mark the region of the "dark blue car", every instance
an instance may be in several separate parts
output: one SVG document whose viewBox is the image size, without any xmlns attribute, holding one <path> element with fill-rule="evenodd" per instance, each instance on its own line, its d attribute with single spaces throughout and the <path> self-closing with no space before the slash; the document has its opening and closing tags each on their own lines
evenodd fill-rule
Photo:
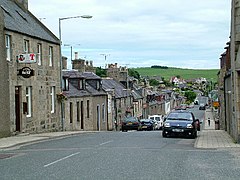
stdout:
<svg viewBox="0 0 240 180">
<path fill-rule="evenodd" d="M 184 111 L 174 111 L 170 113 L 169 114 L 165 120 L 164 119 L 164 124 L 162 134 L 163 137 L 174 136 L 174 135 L 181 136 L 185 136 L 193 138 L 196 138 L 197 136 L 197 132 L 199 124 L 199 120 L 195 118 L 192 112 Z"/>
</svg>

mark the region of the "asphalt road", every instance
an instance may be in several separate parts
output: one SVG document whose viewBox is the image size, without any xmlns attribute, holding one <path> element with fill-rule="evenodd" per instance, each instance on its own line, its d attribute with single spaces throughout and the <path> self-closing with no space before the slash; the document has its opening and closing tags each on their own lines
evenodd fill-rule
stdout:
<svg viewBox="0 0 240 180">
<path fill-rule="evenodd" d="M 12 157 L 0 159 L 0 170 L 1 180 L 6 180 L 19 179 L 23 180 L 27 179 L 31 180 L 46 179 L 84 179 L 88 180 L 137 179 L 150 180 L 169 179 L 193 179 L 197 180 L 210 179 L 226 180 L 239 179 L 240 166 L 239 151 L 238 149 L 209 150 L 195 149 L 194 146 L 195 139 L 179 138 L 162 138 L 161 131 L 131 131 L 127 132 L 104 132 L 89 134 L 83 134 L 66 138 L 52 140 L 25 146 L 18 149 L 1 152 Z"/>
</svg>

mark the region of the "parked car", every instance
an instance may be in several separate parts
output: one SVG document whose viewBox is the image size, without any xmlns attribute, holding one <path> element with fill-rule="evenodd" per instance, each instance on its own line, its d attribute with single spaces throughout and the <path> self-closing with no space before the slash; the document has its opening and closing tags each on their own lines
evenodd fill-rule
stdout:
<svg viewBox="0 0 240 180">
<path fill-rule="evenodd" d="M 121 129 L 124 133 L 124 131 L 133 130 L 141 130 L 142 126 L 139 120 L 135 117 L 126 117 L 122 122 L 122 127 Z"/>
<path fill-rule="evenodd" d="M 200 129 L 200 124 L 198 119 L 195 119 L 195 117 L 193 113 L 192 112 L 184 111 L 172 111 L 174 112 L 170 112 L 164 121 L 164 124 L 162 134 L 163 137 L 166 137 L 174 135 L 178 135 L 187 136 L 192 138 L 196 138 L 197 136 L 198 124 L 199 126 L 199 131 Z"/>
<path fill-rule="evenodd" d="M 153 121 L 156 125 L 156 129 L 158 130 L 162 129 L 163 125 L 163 116 L 161 115 L 152 115 L 148 116 L 148 119 L 154 120 Z"/>
<path fill-rule="evenodd" d="M 148 119 L 141 119 L 140 122 L 141 122 L 142 130 L 154 130 L 156 126 L 154 122 L 152 121 L 154 120 Z"/>
<path fill-rule="evenodd" d="M 199 109 L 200 110 L 205 110 L 206 108 L 205 104 L 200 104 Z"/>
</svg>

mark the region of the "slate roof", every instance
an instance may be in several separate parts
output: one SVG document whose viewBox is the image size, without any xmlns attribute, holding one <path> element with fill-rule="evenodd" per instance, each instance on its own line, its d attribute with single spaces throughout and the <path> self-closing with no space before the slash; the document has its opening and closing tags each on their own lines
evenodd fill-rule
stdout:
<svg viewBox="0 0 240 180">
<path fill-rule="evenodd" d="M 132 90 L 132 93 L 131 93 L 134 99 L 134 100 L 143 99 L 143 97 L 139 94 L 136 92 L 138 91 Z"/>
<path fill-rule="evenodd" d="M 102 87 L 105 91 L 110 89 L 114 89 L 115 94 L 115 98 L 123 98 L 129 96 L 130 96 L 130 94 L 121 83 L 120 83 L 115 80 L 111 79 L 107 78 L 109 79 L 102 79 Z"/>
<path fill-rule="evenodd" d="M 1 6 L 0 10 L 4 11 L 3 12 L 4 16 L 5 29 L 23 34 L 36 38 L 50 42 L 56 44 L 60 44 L 60 42 L 58 38 L 44 25 L 29 11 L 24 8 L 23 8 L 17 3 L 13 0 L 0 0 L 0 6 Z"/>
<path fill-rule="evenodd" d="M 89 79 L 100 80 L 101 78 L 92 72 L 84 72 L 80 74 L 83 74 L 81 75 L 85 77 L 85 79 Z"/>
<path fill-rule="evenodd" d="M 62 73 L 63 78 L 64 77 L 71 78 L 84 78 L 84 76 L 76 70 L 63 70 Z"/>
<path fill-rule="evenodd" d="M 75 87 L 71 82 L 71 79 L 69 82 L 69 89 L 68 91 L 64 91 L 64 94 L 68 97 L 76 97 L 93 96 L 97 96 L 108 95 L 102 90 L 98 90 L 94 89 L 91 85 L 86 82 L 86 89 L 84 90 L 80 90 Z M 67 71 L 62 71 L 63 75 L 63 77 L 68 77 L 69 79 L 73 78 L 72 79 L 80 78 L 78 79 L 86 79 L 84 75 L 83 77 L 83 73 L 81 73 L 75 70 L 65 70 Z M 94 72 L 92 76 L 94 79 Z M 90 78 L 90 76 L 87 77 Z M 98 77 L 97 74 L 96 76 Z"/>
</svg>

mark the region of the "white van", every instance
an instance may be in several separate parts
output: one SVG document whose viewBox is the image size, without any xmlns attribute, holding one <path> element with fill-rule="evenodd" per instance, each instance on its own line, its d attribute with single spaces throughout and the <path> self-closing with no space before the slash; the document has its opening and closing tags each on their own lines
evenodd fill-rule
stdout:
<svg viewBox="0 0 240 180">
<path fill-rule="evenodd" d="M 148 118 L 149 119 L 153 120 L 156 124 L 156 129 L 159 129 L 157 130 L 162 129 L 163 125 L 163 116 L 161 115 L 149 115 Z"/>
</svg>

